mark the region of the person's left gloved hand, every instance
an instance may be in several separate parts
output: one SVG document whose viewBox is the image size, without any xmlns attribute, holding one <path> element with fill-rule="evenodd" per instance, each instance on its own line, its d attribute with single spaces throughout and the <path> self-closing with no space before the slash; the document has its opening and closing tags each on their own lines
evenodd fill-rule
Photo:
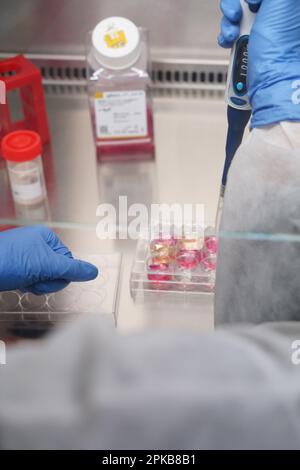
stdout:
<svg viewBox="0 0 300 470">
<path fill-rule="evenodd" d="M 62 242 L 55 233 L 46 227 L 38 226 L 14 229 L 0 233 L 0 291 L 20 289 L 31 292 L 37 295 L 45 294 L 61 290 L 67 286 L 71 281 L 88 281 L 97 277 L 98 271 L 94 265 L 80 260 L 73 259 L 71 252 Z"/>
</svg>

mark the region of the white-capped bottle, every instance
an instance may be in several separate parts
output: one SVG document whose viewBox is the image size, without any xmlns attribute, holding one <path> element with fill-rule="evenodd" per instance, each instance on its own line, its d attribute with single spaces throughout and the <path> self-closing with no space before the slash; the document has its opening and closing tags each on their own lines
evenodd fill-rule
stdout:
<svg viewBox="0 0 300 470">
<path fill-rule="evenodd" d="M 149 56 L 146 30 L 137 27 L 130 20 L 120 17 L 112 17 L 103 20 L 95 27 L 89 37 L 89 44 L 87 56 L 88 72 L 88 88 L 90 109 L 92 118 L 94 136 L 98 155 L 101 160 L 119 160 L 148 159 L 154 157 L 154 143 L 153 116 L 151 94 L 151 80 L 149 72 Z"/>
</svg>

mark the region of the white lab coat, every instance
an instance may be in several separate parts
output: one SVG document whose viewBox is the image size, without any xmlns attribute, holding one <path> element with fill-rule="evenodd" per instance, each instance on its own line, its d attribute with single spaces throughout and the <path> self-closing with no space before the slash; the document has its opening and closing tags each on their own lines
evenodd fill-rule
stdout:
<svg viewBox="0 0 300 470">
<path fill-rule="evenodd" d="M 101 318 L 95 317 L 77 321 L 42 341 L 10 348 L 5 366 L 0 366 L 0 447 L 6 449 L 278 449 L 300 448 L 300 366 L 293 365 L 291 343 L 300 337 L 300 325 L 296 323 L 243 328 L 202 335 L 185 332 L 149 332 L 123 336 L 104 324 Z"/>
<path fill-rule="evenodd" d="M 239 149 L 230 169 L 223 210 L 220 232 L 215 304 L 215 319 L 217 325 L 244 322 L 258 323 L 272 321 L 295 321 L 300 319 L 300 141 L 300 123 L 290 123 L 285 122 L 263 129 L 255 129 L 244 146 Z"/>
</svg>

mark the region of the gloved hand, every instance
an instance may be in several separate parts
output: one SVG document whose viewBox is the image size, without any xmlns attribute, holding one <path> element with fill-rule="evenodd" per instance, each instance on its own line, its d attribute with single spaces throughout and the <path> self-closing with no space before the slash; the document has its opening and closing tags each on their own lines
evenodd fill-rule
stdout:
<svg viewBox="0 0 300 470">
<path fill-rule="evenodd" d="M 89 263 L 82 261 L 73 259 L 71 252 L 51 230 L 45 227 L 39 226 L 14 229 L 0 233 L 0 290 L 12 290 L 19 289 L 31 292 L 37 295 L 49 293 L 61 290 L 65 287 L 72 281 L 87 281 L 96 278 L 98 271 L 96 267 Z"/>
<path fill-rule="evenodd" d="M 251 127 L 260 127 L 283 121 L 300 121 L 300 0 L 247 0 L 248 5 L 260 6 L 255 23 L 252 29 L 249 44 L 249 96 L 253 111 Z M 221 9 L 224 15 L 221 25 L 221 32 L 218 39 L 219 44 L 223 47 L 232 47 L 239 34 L 239 24 L 242 13 L 240 0 L 221 0 Z"/>
</svg>

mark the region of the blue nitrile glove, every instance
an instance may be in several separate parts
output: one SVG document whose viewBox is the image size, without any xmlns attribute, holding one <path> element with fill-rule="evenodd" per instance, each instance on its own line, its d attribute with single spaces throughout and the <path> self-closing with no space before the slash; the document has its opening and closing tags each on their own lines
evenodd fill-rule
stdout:
<svg viewBox="0 0 300 470">
<path fill-rule="evenodd" d="M 65 287 L 72 281 L 86 281 L 94 279 L 98 273 L 97 268 L 91 264 L 83 261 L 73 259 L 71 252 L 61 241 L 56 234 L 46 227 L 38 226 L 14 229 L 0 233 L 0 291 L 20 289 L 31 292 L 37 295 L 50 293 L 61 290 Z"/>
<path fill-rule="evenodd" d="M 283 121 L 300 121 L 300 0 L 247 0 L 248 5 L 260 6 L 255 23 L 252 30 L 249 45 L 249 96 L 253 110 L 252 127 L 260 127 Z M 223 47 L 231 47 L 239 34 L 239 22 L 242 14 L 240 0 L 221 0 L 221 9 L 224 15 L 221 25 L 221 32 L 218 39 L 219 44 Z"/>
</svg>

